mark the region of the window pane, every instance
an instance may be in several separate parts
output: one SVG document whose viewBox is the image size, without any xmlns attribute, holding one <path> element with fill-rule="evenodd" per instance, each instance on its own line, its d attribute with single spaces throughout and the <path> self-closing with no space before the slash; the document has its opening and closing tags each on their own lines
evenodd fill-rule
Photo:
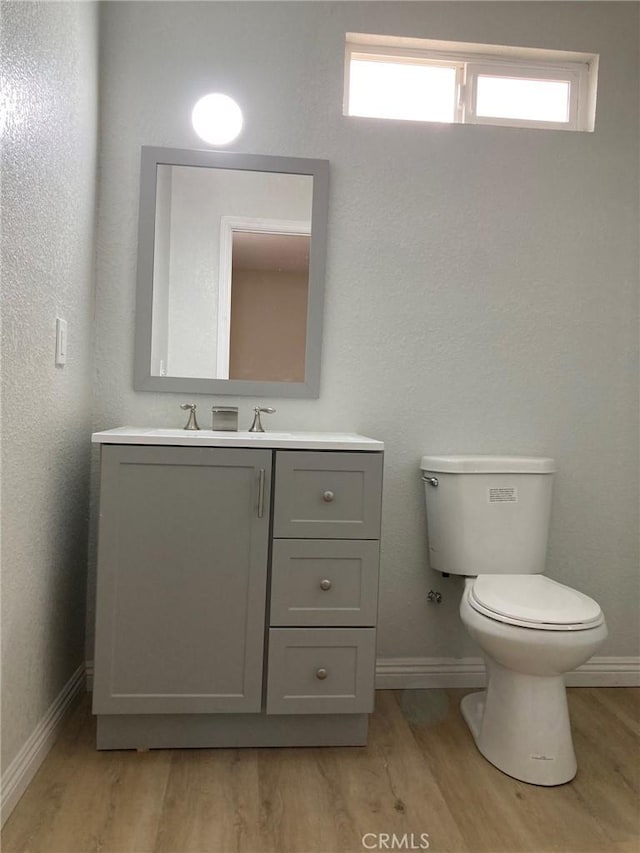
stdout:
<svg viewBox="0 0 640 853">
<path fill-rule="evenodd" d="M 570 81 L 477 75 L 476 116 L 556 122 L 569 122 Z"/>
<path fill-rule="evenodd" d="M 354 116 L 446 122 L 453 122 L 455 118 L 456 86 L 456 68 L 447 66 L 387 62 L 352 59 L 350 65 L 349 98 L 348 114 Z"/>
</svg>

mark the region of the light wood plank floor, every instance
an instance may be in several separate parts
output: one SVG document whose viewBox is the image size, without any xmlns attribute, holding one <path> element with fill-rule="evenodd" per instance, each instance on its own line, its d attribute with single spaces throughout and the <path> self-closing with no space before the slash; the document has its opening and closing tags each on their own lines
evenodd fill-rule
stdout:
<svg viewBox="0 0 640 853">
<path fill-rule="evenodd" d="M 418 849 L 427 832 L 431 851 L 506 853 L 597 853 L 640 851 L 638 719 L 640 715 L 640 688 L 585 688 L 568 690 L 579 770 L 573 783 L 552 789 L 531 786 L 512 780 L 488 764 L 477 752 L 457 707 L 465 690 L 378 691 L 368 748 L 202 750 L 97 752 L 94 748 L 94 725 L 87 698 L 82 700 L 1 834 L 3 853 L 89 853 L 319 853 L 363 853 L 365 833 L 405 836 L 403 849 Z M 375 849 L 393 849 L 390 838 Z M 365 843 L 375 845 L 375 837 L 367 834 Z"/>
</svg>

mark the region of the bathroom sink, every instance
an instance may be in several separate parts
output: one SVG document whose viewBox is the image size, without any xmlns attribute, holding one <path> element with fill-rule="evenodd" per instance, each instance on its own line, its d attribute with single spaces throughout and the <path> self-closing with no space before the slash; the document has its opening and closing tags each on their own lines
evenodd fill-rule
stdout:
<svg viewBox="0 0 640 853">
<path fill-rule="evenodd" d="M 251 447 L 297 449 L 383 451 L 384 443 L 358 434 L 306 431 L 271 431 L 259 432 L 239 431 L 187 430 L 176 428 L 158 428 L 125 426 L 99 432 L 92 434 L 92 442 L 102 444 L 127 444 L 217 447 Z"/>
<path fill-rule="evenodd" d="M 294 437 L 295 433 L 274 431 L 257 432 L 241 431 L 217 431 L 205 429 L 196 430 L 170 429 L 159 428 L 146 430 L 147 435 L 151 436 L 155 435 L 165 437 L 172 437 L 195 440 L 209 437 L 232 438 L 238 438 L 245 440 L 260 442 L 264 442 L 267 437 L 274 439 L 281 439 Z"/>
</svg>

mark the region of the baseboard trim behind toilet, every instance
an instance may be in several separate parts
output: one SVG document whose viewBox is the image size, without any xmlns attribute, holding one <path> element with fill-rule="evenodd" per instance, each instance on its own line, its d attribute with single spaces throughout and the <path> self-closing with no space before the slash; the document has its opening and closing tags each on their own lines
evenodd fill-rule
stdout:
<svg viewBox="0 0 640 853">
<path fill-rule="evenodd" d="M 485 671 L 483 659 L 479 657 L 457 658 L 414 657 L 410 658 L 379 658 L 376 667 L 376 689 L 472 688 L 485 686 Z M 640 656 L 613 657 L 597 656 L 565 676 L 565 683 L 570 687 L 623 687 L 640 686 Z"/>
<path fill-rule="evenodd" d="M 2 775 L 0 783 L 1 792 L 0 799 L 0 825 L 3 825 L 31 781 L 53 745 L 66 715 L 73 705 L 75 700 L 85 687 L 85 665 L 81 664 L 64 686 L 16 756 Z"/>
</svg>

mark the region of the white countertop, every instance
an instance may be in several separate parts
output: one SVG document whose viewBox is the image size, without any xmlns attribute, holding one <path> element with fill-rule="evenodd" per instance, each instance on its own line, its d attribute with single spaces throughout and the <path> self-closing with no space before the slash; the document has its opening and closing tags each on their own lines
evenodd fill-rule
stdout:
<svg viewBox="0 0 640 853">
<path fill-rule="evenodd" d="M 91 438 L 93 443 L 214 447 L 258 447 L 287 449 L 374 451 L 384 451 L 384 442 L 361 435 L 345 433 L 294 431 L 290 432 L 268 431 L 261 433 L 204 430 L 164 429 L 126 426 L 94 433 Z"/>
</svg>

